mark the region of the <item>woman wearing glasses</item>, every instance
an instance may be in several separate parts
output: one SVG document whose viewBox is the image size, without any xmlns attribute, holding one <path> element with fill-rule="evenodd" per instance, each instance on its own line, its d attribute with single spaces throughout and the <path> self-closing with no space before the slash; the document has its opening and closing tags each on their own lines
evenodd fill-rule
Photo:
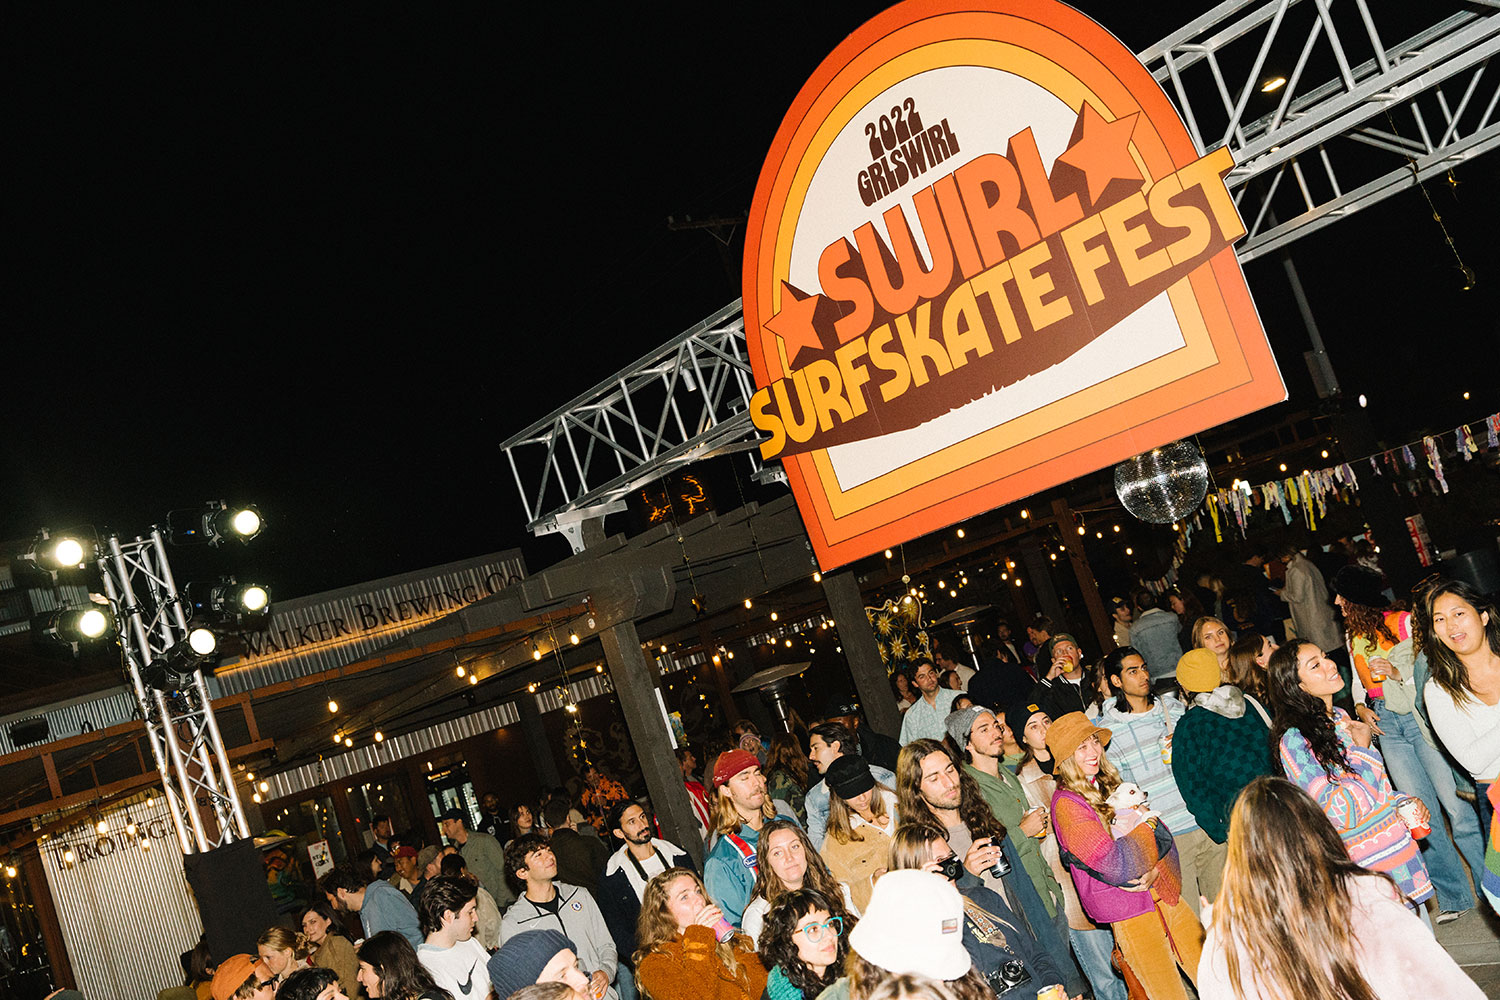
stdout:
<svg viewBox="0 0 1500 1000">
<path fill-rule="evenodd" d="M 813 1000 L 842 974 L 847 951 L 845 919 L 837 914 L 837 904 L 816 889 L 804 888 L 791 891 L 780 897 L 767 914 L 760 942 L 760 953 L 764 964 L 771 969 L 764 995 L 769 1000 Z"/>
</svg>

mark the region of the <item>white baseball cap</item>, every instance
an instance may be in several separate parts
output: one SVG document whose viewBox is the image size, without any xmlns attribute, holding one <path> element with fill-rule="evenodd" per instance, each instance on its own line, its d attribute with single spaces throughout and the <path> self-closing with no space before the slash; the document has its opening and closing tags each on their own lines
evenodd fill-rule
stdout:
<svg viewBox="0 0 1500 1000">
<path fill-rule="evenodd" d="M 947 981 L 963 977 L 971 967 L 971 958 L 963 944 L 964 901 L 952 883 L 938 874 L 914 869 L 891 871 L 877 880 L 868 906 L 850 936 L 850 947 L 869 962 L 894 974 L 916 974 Z"/>
</svg>

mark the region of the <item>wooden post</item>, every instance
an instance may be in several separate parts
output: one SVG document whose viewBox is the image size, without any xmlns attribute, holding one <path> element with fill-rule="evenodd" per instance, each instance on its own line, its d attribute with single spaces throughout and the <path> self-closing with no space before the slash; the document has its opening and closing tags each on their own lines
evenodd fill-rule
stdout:
<svg viewBox="0 0 1500 1000">
<path fill-rule="evenodd" d="M 1111 618 L 1106 610 L 1080 537 L 1078 544 L 1068 544 L 1067 551 L 1074 571 L 1078 581 L 1101 652 L 1107 652 L 1115 648 Z M 1072 524 L 1072 511 L 1065 499 L 1059 498 L 1052 501 L 1054 515 L 1060 525 Z"/>
<path fill-rule="evenodd" d="M 889 674 L 880 656 L 878 644 L 864 609 L 864 600 L 852 571 L 845 569 L 822 576 L 821 582 L 867 722 L 873 731 L 895 738 L 900 731 L 900 716 L 890 687 Z"/>
<path fill-rule="evenodd" d="M 698 826 L 658 702 L 650 664 L 643 651 L 634 621 L 628 619 L 598 633 L 611 676 L 642 771 L 656 816 L 667 839 L 688 851 L 701 871 L 704 853 Z"/>
</svg>

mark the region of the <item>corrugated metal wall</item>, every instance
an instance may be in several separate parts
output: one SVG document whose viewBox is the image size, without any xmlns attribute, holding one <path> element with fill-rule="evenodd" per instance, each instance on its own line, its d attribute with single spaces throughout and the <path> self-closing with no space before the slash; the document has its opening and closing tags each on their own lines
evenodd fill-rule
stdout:
<svg viewBox="0 0 1500 1000">
<path fill-rule="evenodd" d="M 153 808 L 146 808 L 145 797 L 103 811 L 110 833 L 101 836 L 94 827 L 98 817 L 84 816 L 83 826 L 40 842 L 43 864 L 79 991 L 90 1000 L 153 1000 L 161 989 L 182 983 L 179 955 L 196 945 L 202 933 L 201 919 L 183 873 L 183 862 L 164 800 L 157 794 Z M 127 815 L 136 822 L 140 833 L 133 838 L 126 833 Z M 69 847 L 76 857 L 70 866 L 63 858 Z M 151 845 L 149 852 L 139 846 L 143 835 Z"/>
</svg>

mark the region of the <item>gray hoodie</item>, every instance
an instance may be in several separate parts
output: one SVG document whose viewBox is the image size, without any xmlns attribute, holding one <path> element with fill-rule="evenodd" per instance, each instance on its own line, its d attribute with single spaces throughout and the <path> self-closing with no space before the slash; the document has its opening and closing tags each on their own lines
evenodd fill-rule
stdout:
<svg viewBox="0 0 1500 1000">
<path fill-rule="evenodd" d="M 556 914 L 540 907 L 523 892 L 504 914 L 500 930 L 500 942 L 502 946 L 512 937 L 524 931 L 539 930 L 558 930 L 576 944 L 579 964 L 586 974 L 596 971 L 604 971 L 610 981 L 614 982 L 618 962 L 615 944 L 596 902 L 586 890 L 566 883 L 553 881 L 558 906 Z"/>
</svg>

